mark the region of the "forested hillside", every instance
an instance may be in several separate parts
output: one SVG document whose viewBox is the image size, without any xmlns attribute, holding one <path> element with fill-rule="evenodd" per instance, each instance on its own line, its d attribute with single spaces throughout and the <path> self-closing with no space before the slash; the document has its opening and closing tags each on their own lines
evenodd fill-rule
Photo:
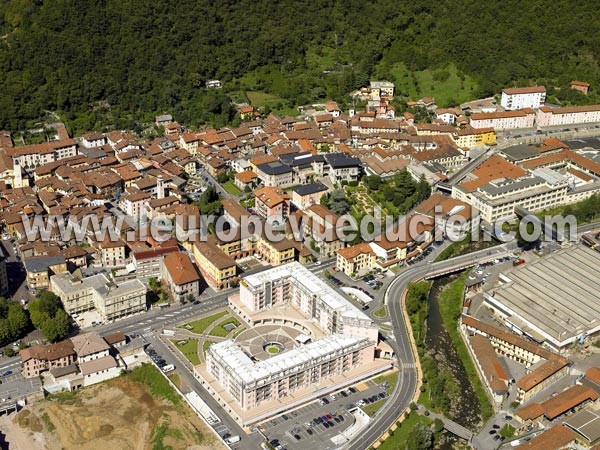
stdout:
<svg viewBox="0 0 600 450">
<path fill-rule="evenodd" d="M 110 120 L 112 126 L 124 126 L 166 110 L 188 125 L 210 122 L 221 125 L 233 118 L 228 95 L 251 90 L 274 94 L 287 107 L 328 97 L 340 100 L 351 90 L 365 84 L 371 76 L 398 80 L 415 72 L 432 70 L 434 82 L 447 78 L 445 70 L 450 67 L 464 84 L 467 77 L 472 95 L 488 95 L 509 84 L 536 81 L 564 87 L 573 77 L 592 83 L 592 89 L 600 90 L 600 21 L 595 0 L 482 1 L 418 0 L 403 3 L 396 0 L 218 0 L 45 0 L 7 0 L 0 4 L 0 128 L 18 129 L 47 110 L 57 111 L 76 129 L 100 128 Z M 206 91 L 203 84 L 213 77 L 226 82 L 223 92 Z M 416 92 L 426 93 L 431 86 L 420 86 Z"/>
</svg>

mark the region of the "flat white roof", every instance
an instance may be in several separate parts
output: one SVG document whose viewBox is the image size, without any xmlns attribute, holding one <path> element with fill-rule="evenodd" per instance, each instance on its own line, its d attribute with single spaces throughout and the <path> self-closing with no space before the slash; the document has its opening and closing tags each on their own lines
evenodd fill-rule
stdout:
<svg viewBox="0 0 600 450">
<path fill-rule="evenodd" d="M 369 317 L 357 308 L 328 284 L 325 280 L 316 275 L 298 262 L 294 262 L 280 266 L 255 274 L 243 277 L 244 282 L 250 287 L 254 289 L 261 288 L 264 283 L 276 281 L 285 278 L 290 277 L 296 280 L 311 294 L 319 298 L 331 309 L 339 312 L 342 316 L 361 320 L 372 321 Z"/>
<path fill-rule="evenodd" d="M 231 369 L 232 374 L 247 384 L 253 383 L 270 376 L 274 376 L 284 371 L 289 370 L 306 363 L 310 363 L 316 360 L 357 344 L 369 345 L 369 338 L 337 334 L 333 334 L 317 341 L 290 350 L 262 361 L 254 362 L 242 349 L 238 344 L 231 340 L 224 341 L 211 345 L 208 351 L 213 354 Z"/>
</svg>

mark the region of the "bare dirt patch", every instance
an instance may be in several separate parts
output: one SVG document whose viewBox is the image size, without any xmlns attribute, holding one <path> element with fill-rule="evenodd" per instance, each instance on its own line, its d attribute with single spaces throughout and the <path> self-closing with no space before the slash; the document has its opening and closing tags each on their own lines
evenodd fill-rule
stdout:
<svg viewBox="0 0 600 450">
<path fill-rule="evenodd" d="M 67 449 L 89 450 L 108 449 L 128 449 L 143 450 L 152 448 L 165 449 L 185 449 L 204 450 L 224 448 L 206 426 L 189 408 L 183 401 L 178 405 L 157 396 L 153 396 L 144 384 L 132 381 L 126 377 L 120 377 L 75 393 L 51 398 L 40 402 L 11 417 L 15 430 L 15 440 L 19 436 L 20 441 L 36 438 L 40 445 L 34 446 L 32 441 L 26 449 L 46 448 L 50 450 Z M 10 442 L 10 432 L 6 439 Z"/>
</svg>

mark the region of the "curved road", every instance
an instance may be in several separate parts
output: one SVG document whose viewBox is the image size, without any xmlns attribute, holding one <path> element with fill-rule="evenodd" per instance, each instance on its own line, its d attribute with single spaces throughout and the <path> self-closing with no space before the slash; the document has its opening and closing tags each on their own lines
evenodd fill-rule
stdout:
<svg viewBox="0 0 600 450">
<path fill-rule="evenodd" d="M 389 344 L 393 347 L 398 359 L 399 369 L 399 379 L 394 390 L 385 404 L 377 413 L 368 427 L 356 440 L 349 443 L 343 448 L 350 450 L 363 450 L 370 447 L 400 416 L 411 403 L 417 387 L 417 370 L 415 366 L 417 362 L 413 352 L 403 312 L 402 297 L 404 292 L 408 287 L 409 283 L 428 277 L 471 266 L 475 264 L 495 259 L 512 251 L 518 246 L 514 241 L 436 263 L 426 262 L 411 266 L 399 274 L 390 285 L 385 295 L 385 299 L 392 324 L 395 341 L 390 339 Z"/>
</svg>

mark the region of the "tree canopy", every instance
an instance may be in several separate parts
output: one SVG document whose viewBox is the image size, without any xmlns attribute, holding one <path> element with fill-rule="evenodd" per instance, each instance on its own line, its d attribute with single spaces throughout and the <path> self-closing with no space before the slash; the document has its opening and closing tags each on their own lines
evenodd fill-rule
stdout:
<svg viewBox="0 0 600 450">
<path fill-rule="evenodd" d="M 557 86 L 567 86 L 572 78 L 590 82 L 593 90 L 600 85 L 597 1 L 554 0 L 486 2 L 467 0 L 458 3 L 449 0 L 404 2 L 392 0 L 284 0 L 276 3 L 259 0 L 218 1 L 184 0 L 175 3 L 162 0 L 97 1 L 85 0 L 8 0 L 0 3 L 0 90 L 0 128 L 21 129 L 48 110 L 59 112 L 71 127 L 79 131 L 104 128 L 134 128 L 136 121 L 167 110 L 183 123 L 194 126 L 205 122 L 222 125 L 234 117 L 228 95 L 231 91 L 258 90 L 275 94 L 289 106 L 329 98 L 342 101 L 350 90 L 366 85 L 371 77 L 394 79 L 394 65 L 401 62 L 411 71 L 432 69 L 434 84 L 447 80 L 449 63 L 476 80 L 478 88 L 472 95 L 488 95 L 511 83 L 529 83 L 550 80 Z M 596 94 L 586 97 L 561 90 L 560 97 L 570 101 L 586 102 L 597 99 Z M 222 79 L 226 88 L 219 91 L 204 88 L 207 79 Z"/>
<path fill-rule="evenodd" d="M 19 302 L 9 301 L 2 297 L 0 297 L 0 346 L 3 346 L 24 336 L 31 328 L 31 324 L 28 315 Z"/>
<path fill-rule="evenodd" d="M 60 298 L 53 293 L 48 291 L 42 291 L 35 300 L 29 303 L 29 311 L 32 323 L 37 329 L 41 330 L 45 338 L 51 342 L 56 342 L 67 337 L 71 329 L 71 325 L 67 314 L 64 310 L 61 303 Z"/>
</svg>

